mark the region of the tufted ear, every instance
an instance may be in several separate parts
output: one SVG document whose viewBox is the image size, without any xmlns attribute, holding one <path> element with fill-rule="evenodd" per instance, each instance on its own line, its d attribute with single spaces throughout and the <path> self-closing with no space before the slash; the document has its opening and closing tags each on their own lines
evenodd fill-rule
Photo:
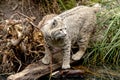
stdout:
<svg viewBox="0 0 120 80">
<path fill-rule="evenodd" d="M 58 22 L 55 18 L 52 24 L 53 28 L 57 26 L 58 24 Z"/>
</svg>

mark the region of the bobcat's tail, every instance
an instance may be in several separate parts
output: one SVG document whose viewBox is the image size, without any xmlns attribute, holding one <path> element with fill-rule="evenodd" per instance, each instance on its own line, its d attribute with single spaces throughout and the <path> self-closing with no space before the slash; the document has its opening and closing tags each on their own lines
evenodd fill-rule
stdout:
<svg viewBox="0 0 120 80">
<path fill-rule="evenodd" d="M 101 11 L 101 5 L 98 3 L 97 3 L 92 6 L 95 12 L 95 13 Z"/>
</svg>

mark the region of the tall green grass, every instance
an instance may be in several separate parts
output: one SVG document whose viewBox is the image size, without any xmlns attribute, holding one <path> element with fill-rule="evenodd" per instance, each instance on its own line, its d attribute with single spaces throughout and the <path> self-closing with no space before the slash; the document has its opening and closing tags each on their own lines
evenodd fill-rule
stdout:
<svg viewBox="0 0 120 80">
<path fill-rule="evenodd" d="M 58 0 L 58 1 L 61 11 L 67 10 L 72 8 L 76 6 L 76 2 L 77 4 L 76 0 Z"/>
<path fill-rule="evenodd" d="M 105 10 L 98 15 L 99 16 L 98 19 L 98 26 L 104 29 L 103 30 L 102 32 L 104 37 L 101 41 L 100 41 L 97 42 L 91 45 L 93 46 L 88 49 L 88 54 L 86 58 L 85 59 L 85 63 L 100 64 L 109 64 L 120 65 L 120 8 L 119 3 L 118 3 L 115 1 L 111 1 L 111 2 L 104 4 L 104 6 L 103 7 L 107 10 Z M 104 27 L 106 28 L 103 28 Z"/>
</svg>

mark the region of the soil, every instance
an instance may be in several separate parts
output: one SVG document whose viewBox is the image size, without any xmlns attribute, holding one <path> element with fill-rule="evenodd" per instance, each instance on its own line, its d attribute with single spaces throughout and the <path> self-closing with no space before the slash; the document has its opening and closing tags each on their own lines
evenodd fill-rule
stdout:
<svg viewBox="0 0 120 80">
<path fill-rule="evenodd" d="M 32 16 L 36 17 L 36 21 L 35 19 L 36 24 L 39 22 L 43 15 L 42 16 L 39 10 L 39 7 L 36 6 L 39 4 L 35 4 L 31 2 L 28 0 L 27 1 L 29 2 L 24 2 L 27 0 L 1 0 L 0 3 L 0 18 L 1 20 L 8 19 L 12 16 L 10 15 L 12 15 L 17 11 L 24 13 L 25 15 Z"/>
</svg>

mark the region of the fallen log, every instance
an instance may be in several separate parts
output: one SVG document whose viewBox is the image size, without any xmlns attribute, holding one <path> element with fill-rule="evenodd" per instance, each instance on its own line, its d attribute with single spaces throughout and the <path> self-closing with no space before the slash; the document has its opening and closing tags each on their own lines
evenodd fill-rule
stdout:
<svg viewBox="0 0 120 80">
<path fill-rule="evenodd" d="M 69 69 L 65 70 L 60 70 L 56 71 L 51 74 L 52 76 L 53 77 L 49 77 L 54 80 L 54 79 L 57 80 L 67 80 L 68 79 L 69 80 L 69 78 L 79 78 L 79 80 L 81 80 L 83 78 L 83 74 L 85 74 L 85 71 L 83 70 L 78 70 Z"/>
<path fill-rule="evenodd" d="M 33 63 L 29 65 L 22 71 L 12 75 L 8 76 L 7 80 L 35 80 L 49 73 L 50 73 L 51 70 L 49 69 L 51 69 L 50 66 L 51 65 L 44 65 L 40 60 L 39 62 Z M 52 71 L 54 71 L 59 68 L 61 67 L 62 63 L 62 56 L 60 52 L 53 55 L 53 61 L 51 62 L 53 62 L 51 66 L 52 67 Z M 74 61 L 71 61 L 72 64 Z"/>
</svg>

